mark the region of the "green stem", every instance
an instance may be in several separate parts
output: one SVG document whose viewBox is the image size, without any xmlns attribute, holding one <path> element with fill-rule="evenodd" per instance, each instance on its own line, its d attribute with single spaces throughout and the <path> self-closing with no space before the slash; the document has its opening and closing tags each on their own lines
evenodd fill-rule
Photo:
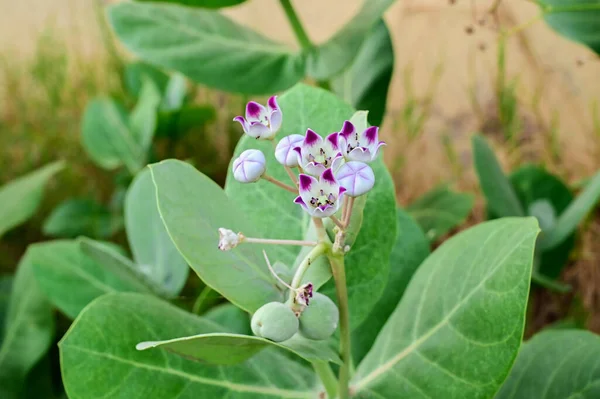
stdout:
<svg viewBox="0 0 600 399">
<path fill-rule="evenodd" d="M 350 398 L 349 391 L 350 367 L 351 363 L 351 345 L 350 328 L 348 299 L 344 261 L 343 256 L 335 255 L 328 255 L 331 265 L 336 287 L 337 298 L 340 314 L 340 355 L 343 363 L 340 367 L 338 382 L 338 394 L 339 399 L 346 399 Z"/>
<path fill-rule="evenodd" d="M 337 394 L 337 380 L 331 368 L 327 362 L 316 361 L 312 363 L 312 365 L 315 371 L 320 378 L 323 384 L 327 394 L 328 398 L 335 398 Z"/>
<path fill-rule="evenodd" d="M 280 3 L 285 13 L 292 28 L 299 43 L 303 50 L 308 50 L 314 47 L 304 28 L 290 0 L 280 0 Z"/>
<path fill-rule="evenodd" d="M 291 287 L 295 289 L 299 287 L 302 281 L 303 276 L 310 266 L 312 262 L 322 255 L 327 251 L 330 246 L 326 243 L 319 243 L 310 251 L 302 261 L 298 267 L 291 283 Z M 295 297 L 295 292 L 290 289 L 290 299 L 292 302 Z"/>
</svg>

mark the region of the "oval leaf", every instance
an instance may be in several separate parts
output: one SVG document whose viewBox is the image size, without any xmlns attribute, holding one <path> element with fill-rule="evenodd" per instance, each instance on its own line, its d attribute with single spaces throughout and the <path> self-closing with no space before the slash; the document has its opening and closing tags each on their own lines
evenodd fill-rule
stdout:
<svg viewBox="0 0 600 399">
<path fill-rule="evenodd" d="M 556 330 L 539 333 L 522 346 L 512 371 L 495 399 L 524 399 L 535 398 L 552 399 L 575 398 L 600 398 L 600 370 L 597 366 L 600 355 L 600 338 L 591 332 L 579 330 Z"/>
<path fill-rule="evenodd" d="M 458 234 L 440 246 L 418 269 L 398 306 L 379 335 L 373 347 L 359 366 L 353 380 L 354 389 L 368 397 L 398 397 L 471 398 L 492 397 L 508 373 L 519 348 L 523 332 L 525 311 L 529 290 L 535 240 L 539 230 L 535 218 L 508 218 L 484 223 Z"/>
<path fill-rule="evenodd" d="M 178 71 L 199 83 L 222 90 L 250 94 L 268 94 L 283 90 L 291 86 L 303 78 L 305 66 L 304 55 L 293 52 L 281 44 L 274 42 L 251 30 L 239 25 L 215 11 L 185 8 L 177 5 L 161 4 L 145 4 L 124 2 L 109 7 L 109 19 L 116 34 L 129 50 L 150 63 Z"/>
<path fill-rule="evenodd" d="M 369 111 L 368 117 L 370 125 L 378 125 L 382 123 L 386 108 L 388 91 L 392 75 L 394 63 L 394 56 L 391 38 L 387 27 L 384 21 L 380 20 L 372 29 L 362 45 L 352 65 L 344 73 L 332 80 L 332 89 L 356 109 Z"/>
<path fill-rule="evenodd" d="M 547 24 L 559 33 L 564 36 L 587 46 L 600 55 L 600 2 L 597 0 L 540 0 L 536 2 L 542 7 L 544 18 Z"/>
<path fill-rule="evenodd" d="M 149 169 L 145 169 L 137 175 L 128 190 L 125 201 L 125 222 L 128 240 L 134 260 L 145 273 L 150 278 L 172 296 L 177 295 L 183 287 L 188 277 L 189 267 L 171 240 L 165 228 L 158 211 L 156 196 L 156 189 Z"/>
<path fill-rule="evenodd" d="M 0 209 L 0 237 L 7 231 L 15 227 L 29 219 L 36 211 L 41 203 L 44 187 L 49 179 L 56 173 L 64 168 L 64 162 L 59 161 L 47 165 L 35 171 L 20 177 L 8 183 L 0 188 L 0 203 L 2 206 Z"/>
<path fill-rule="evenodd" d="M 83 308 L 96 298 L 105 294 L 120 291 L 147 292 L 139 286 L 123 281 L 115 275 L 111 273 L 82 252 L 77 241 L 63 240 L 58 240 L 49 242 L 31 245 L 28 251 L 29 259 L 40 287 L 54 305 L 70 318 L 75 318 Z"/>
<path fill-rule="evenodd" d="M 148 341 L 140 343 L 135 347 L 139 350 L 143 350 L 160 347 L 183 356 L 215 364 L 230 365 L 245 361 L 267 347 L 274 346 L 288 350 L 310 362 L 320 361 L 342 363 L 338 355 L 328 345 L 326 341 L 312 341 L 297 335 L 286 341 L 278 343 L 260 337 L 226 333 L 213 333 L 196 335 L 162 341 Z"/>
<path fill-rule="evenodd" d="M 26 376 L 33 367 L 44 355 L 48 351 L 54 336 L 54 317 L 51 305 L 40 288 L 34 274 L 31 259 L 31 248 L 26 253 L 19 263 L 13 284 L 13 289 L 8 305 L 2 344 L 0 348 L 0 398 L 20 398 L 24 388 Z"/>
<path fill-rule="evenodd" d="M 252 236 L 258 226 L 251 224 L 249 215 L 240 212 L 217 184 L 185 162 L 174 160 L 167 160 L 150 166 L 153 181 L 155 185 L 159 211 L 167 231 L 173 242 L 187 262 L 207 285 L 220 293 L 231 302 L 249 312 L 253 312 L 266 303 L 284 298 L 270 273 L 258 246 L 242 245 L 231 251 L 224 252 L 217 249 L 219 237 L 218 228 L 223 227 Z"/>
<path fill-rule="evenodd" d="M 45 235 L 56 237 L 73 238 L 82 235 L 94 238 L 108 238 L 122 228 L 122 221 L 120 217 L 112 214 L 108 208 L 91 199 L 83 198 L 81 199 L 70 199 L 63 202 L 58 205 L 47 218 L 44 222 L 42 230 Z"/>
<path fill-rule="evenodd" d="M 153 297 L 133 294 L 109 294 L 95 301 L 83 311 L 59 344 L 63 378 L 66 392 L 70 398 L 121 398 L 136 399 L 159 398 L 163 399 L 236 397 L 243 398 L 314 398 L 317 394 L 312 390 L 316 382 L 312 372 L 282 355 L 267 349 L 241 364 L 232 366 L 207 365 L 197 361 L 189 360 L 164 350 L 146 351 L 136 351 L 136 344 L 144 339 L 159 340 L 180 334 L 214 333 L 223 327 L 185 312 Z"/>
</svg>

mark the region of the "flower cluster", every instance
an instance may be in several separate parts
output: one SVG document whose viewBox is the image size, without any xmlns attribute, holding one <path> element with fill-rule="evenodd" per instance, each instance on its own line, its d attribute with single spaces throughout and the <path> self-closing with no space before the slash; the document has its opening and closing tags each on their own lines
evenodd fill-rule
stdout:
<svg viewBox="0 0 600 399">
<path fill-rule="evenodd" d="M 373 126 L 359 132 L 350 121 L 345 121 L 339 132 L 333 132 L 324 138 L 311 129 L 307 129 L 305 135 L 291 134 L 281 139 L 275 147 L 275 157 L 289 172 L 296 186 L 297 196 L 294 201 L 312 216 L 319 218 L 331 217 L 340 209 L 345 196 L 357 197 L 365 194 L 373 188 L 375 181 L 374 172 L 368 164 L 376 159 L 384 142 L 378 140 L 378 127 Z M 269 99 L 266 107 L 254 102 L 248 102 L 246 109 L 246 118 L 239 116 L 233 119 L 241 124 L 246 134 L 259 140 L 273 140 L 282 125 L 283 115 L 278 105 L 276 95 Z M 233 173 L 236 180 L 243 183 L 255 182 L 262 178 L 272 181 L 275 180 L 266 174 L 266 162 L 264 154 L 259 150 L 251 149 L 243 152 L 233 163 Z M 297 168 L 299 172 L 297 179 L 290 169 Z M 285 189 L 291 187 L 279 182 Z"/>
</svg>

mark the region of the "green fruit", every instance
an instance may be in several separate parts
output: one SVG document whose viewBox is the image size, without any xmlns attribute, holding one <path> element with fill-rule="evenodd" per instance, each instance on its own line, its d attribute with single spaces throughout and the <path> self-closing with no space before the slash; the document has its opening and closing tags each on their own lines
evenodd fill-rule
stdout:
<svg viewBox="0 0 600 399">
<path fill-rule="evenodd" d="M 334 332 L 337 327 L 339 319 L 339 312 L 337 307 L 333 301 L 325 295 L 315 292 L 310 300 L 308 307 L 302 313 L 299 320 L 300 332 L 304 337 L 314 340 L 324 340 L 330 337 Z"/>
<path fill-rule="evenodd" d="M 279 302 L 272 302 L 264 305 L 255 312 L 252 318 L 251 325 L 253 333 L 257 336 L 266 338 L 276 342 L 280 342 L 290 339 L 298 330 L 299 322 L 296 316 L 289 306 Z"/>
</svg>

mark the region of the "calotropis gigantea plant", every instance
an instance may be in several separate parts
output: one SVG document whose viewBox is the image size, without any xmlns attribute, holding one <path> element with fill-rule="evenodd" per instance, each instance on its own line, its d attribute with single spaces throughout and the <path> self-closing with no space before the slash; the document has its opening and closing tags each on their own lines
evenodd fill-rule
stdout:
<svg viewBox="0 0 600 399">
<path fill-rule="evenodd" d="M 412 398 L 416 397 L 493 398 L 508 375 L 521 344 L 535 239 L 539 228 L 534 218 L 509 218 L 488 222 L 454 236 L 427 258 L 427 240 L 406 214 L 396 209 L 393 183 L 378 153 L 379 143 L 374 128 L 367 126 L 365 116 L 325 90 L 299 85 L 271 101 L 274 107 L 259 108 L 259 117 L 251 121 L 255 104 L 250 104 L 243 128 L 257 121 L 266 127 L 258 140 L 248 135 L 239 142 L 224 190 L 184 161 L 168 160 L 149 166 L 156 193 L 159 213 L 169 236 L 182 256 L 204 282 L 252 317 L 244 319 L 254 334 L 238 332 L 228 320 L 217 322 L 187 312 L 155 297 L 136 293 L 107 294 L 97 299 L 82 311 L 59 345 L 65 390 L 70 398 L 337 398 Z M 279 129 L 271 116 L 276 108 L 282 113 Z"/>
</svg>

